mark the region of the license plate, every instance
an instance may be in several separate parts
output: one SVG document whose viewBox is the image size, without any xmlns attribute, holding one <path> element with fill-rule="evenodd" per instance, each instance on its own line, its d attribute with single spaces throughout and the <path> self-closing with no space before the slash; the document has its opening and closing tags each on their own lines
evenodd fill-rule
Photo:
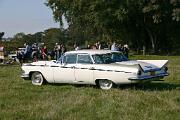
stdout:
<svg viewBox="0 0 180 120">
<path fill-rule="evenodd" d="M 155 76 L 155 71 L 151 71 L 150 74 L 151 76 Z"/>
</svg>

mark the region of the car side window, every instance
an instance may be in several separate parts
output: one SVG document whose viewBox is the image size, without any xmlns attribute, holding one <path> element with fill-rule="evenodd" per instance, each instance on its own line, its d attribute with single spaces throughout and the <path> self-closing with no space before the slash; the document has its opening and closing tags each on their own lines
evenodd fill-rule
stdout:
<svg viewBox="0 0 180 120">
<path fill-rule="evenodd" d="M 93 63 L 90 57 L 90 55 L 84 54 L 85 55 L 81 54 L 83 55 L 78 55 L 78 58 L 77 63 L 84 64 L 92 64 Z"/>
<path fill-rule="evenodd" d="M 114 52 L 113 54 L 112 52 L 112 60 L 115 62 L 127 61 L 129 59 L 122 54 L 123 53 L 118 53 Z"/>
<path fill-rule="evenodd" d="M 77 55 L 78 54 L 69 54 L 65 56 L 66 61 L 65 62 L 65 63 L 70 64 L 75 64 L 76 63 Z"/>
</svg>

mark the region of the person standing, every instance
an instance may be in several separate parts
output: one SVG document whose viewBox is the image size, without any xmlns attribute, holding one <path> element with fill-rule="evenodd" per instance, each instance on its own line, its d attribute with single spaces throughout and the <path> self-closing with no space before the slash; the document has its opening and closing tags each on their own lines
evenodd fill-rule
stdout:
<svg viewBox="0 0 180 120">
<path fill-rule="evenodd" d="M 67 51 L 65 46 L 62 44 L 61 47 L 61 55 L 62 55 Z M 61 57 L 61 56 L 60 55 L 60 57 Z"/>
<path fill-rule="evenodd" d="M 23 60 L 24 64 L 26 62 L 28 62 L 30 49 L 29 45 L 26 43 L 24 45 L 25 48 Z"/>
<path fill-rule="evenodd" d="M 38 48 L 37 43 L 34 43 L 32 46 L 32 52 L 31 56 L 34 62 L 38 61 Z"/>
<path fill-rule="evenodd" d="M 18 59 L 20 64 L 22 65 L 23 63 L 24 55 L 24 51 L 20 49 L 17 49 L 17 59 Z"/>
<path fill-rule="evenodd" d="M 45 45 L 41 50 L 42 58 L 43 60 L 47 60 L 48 59 L 47 52 L 47 47 Z"/>
<path fill-rule="evenodd" d="M 59 59 L 61 46 L 57 43 L 56 43 L 55 47 L 54 47 L 56 59 L 57 61 Z"/>
<path fill-rule="evenodd" d="M 51 50 L 50 55 L 51 60 L 54 60 L 55 58 L 55 50 L 53 50 L 55 49 Z"/>
<path fill-rule="evenodd" d="M 124 56 L 126 56 L 128 59 L 129 48 L 127 44 L 126 43 L 123 47 L 123 51 L 122 49 Z"/>
<path fill-rule="evenodd" d="M 123 52 L 121 51 L 123 51 L 123 47 L 120 43 L 118 46 L 119 51 Z"/>
<path fill-rule="evenodd" d="M 91 46 L 88 44 L 86 49 L 91 49 Z"/>
<path fill-rule="evenodd" d="M 4 62 L 4 46 L 0 45 L 0 63 L 3 62 Z"/>
<path fill-rule="evenodd" d="M 74 45 L 74 49 L 76 50 L 80 50 L 80 48 L 76 42 Z"/>
<path fill-rule="evenodd" d="M 114 51 L 118 51 L 118 49 L 116 43 L 117 42 L 113 42 L 112 47 L 111 45 L 111 50 Z"/>
<path fill-rule="evenodd" d="M 100 42 L 98 40 L 97 45 L 97 49 L 99 49 L 100 51 L 101 47 L 102 47 Z"/>
</svg>

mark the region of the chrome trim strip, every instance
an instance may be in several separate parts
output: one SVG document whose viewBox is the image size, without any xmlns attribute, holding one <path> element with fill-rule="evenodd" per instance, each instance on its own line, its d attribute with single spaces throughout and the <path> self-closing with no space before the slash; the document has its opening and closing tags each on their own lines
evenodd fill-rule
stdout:
<svg viewBox="0 0 180 120">
<path fill-rule="evenodd" d="M 122 71 L 114 70 L 109 70 L 99 69 L 95 69 L 83 68 L 79 68 L 75 67 L 75 69 L 84 69 L 93 70 L 102 71 L 115 72 L 120 72 L 129 73 L 133 73 L 131 72 Z M 67 68 L 72 68 L 72 67 L 58 66 L 51 66 L 49 67 L 54 67 Z"/>
<path fill-rule="evenodd" d="M 139 77 L 135 77 L 127 78 L 130 80 L 144 80 L 156 78 L 159 78 L 170 75 L 167 73 L 163 73 L 161 74 L 156 75 L 154 76 L 145 76 Z"/>
</svg>

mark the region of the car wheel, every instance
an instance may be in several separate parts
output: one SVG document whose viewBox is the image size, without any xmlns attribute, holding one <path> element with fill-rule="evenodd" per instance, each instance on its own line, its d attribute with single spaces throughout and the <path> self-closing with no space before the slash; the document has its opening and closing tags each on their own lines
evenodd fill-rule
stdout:
<svg viewBox="0 0 180 120">
<path fill-rule="evenodd" d="M 102 89 L 107 90 L 112 88 L 113 86 L 113 82 L 109 80 L 99 80 L 99 87 Z"/>
<path fill-rule="evenodd" d="M 41 73 L 37 72 L 33 72 L 35 73 L 32 73 L 31 80 L 32 80 L 32 84 L 35 85 L 42 85 L 44 81 L 44 79 Z"/>
</svg>

